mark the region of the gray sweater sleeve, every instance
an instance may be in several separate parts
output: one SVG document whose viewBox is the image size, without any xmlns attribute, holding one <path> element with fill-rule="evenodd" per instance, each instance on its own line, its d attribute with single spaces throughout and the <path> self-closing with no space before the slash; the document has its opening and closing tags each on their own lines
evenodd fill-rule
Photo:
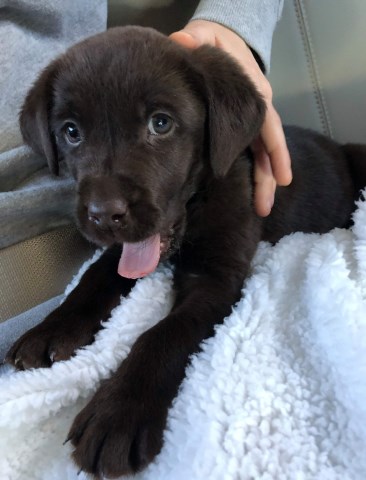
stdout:
<svg viewBox="0 0 366 480">
<path fill-rule="evenodd" d="M 229 28 L 240 36 L 260 57 L 264 65 L 266 72 L 268 72 L 270 67 L 270 61 L 272 38 L 274 30 L 282 12 L 284 0 L 201 0 L 194 15 L 191 20 L 197 20 L 199 19 L 213 21 Z"/>
</svg>

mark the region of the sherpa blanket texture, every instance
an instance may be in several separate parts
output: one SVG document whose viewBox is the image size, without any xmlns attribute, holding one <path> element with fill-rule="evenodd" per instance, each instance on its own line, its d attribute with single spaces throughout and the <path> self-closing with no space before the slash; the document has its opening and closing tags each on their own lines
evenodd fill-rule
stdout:
<svg viewBox="0 0 366 480">
<path fill-rule="evenodd" d="M 261 243 L 254 260 L 252 274 L 243 286 L 241 301 L 233 307 L 232 313 L 216 330 L 215 336 L 203 343 L 201 352 L 193 357 L 178 395 L 170 410 L 163 449 L 154 463 L 134 478 L 138 480 L 283 480 L 366 480 L 366 202 L 360 201 L 354 217 L 355 225 L 350 231 L 337 229 L 325 235 L 294 234 L 283 239 L 276 245 Z M 10 367 L 0 378 L 0 470 L 2 480 L 82 480 L 88 477 L 82 473 L 77 477 L 77 469 L 70 460 L 71 445 L 63 443 L 74 416 L 86 403 L 103 378 L 110 376 L 127 355 L 136 338 L 165 315 L 172 304 L 172 272 L 169 266 L 161 266 L 155 273 L 139 281 L 129 297 L 123 299 L 92 345 L 80 350 L 74 358 L 45 369 L 15 373 Z M 69 287 L 68 292 L 78 283 L 81 272 Z"/>
</svg>

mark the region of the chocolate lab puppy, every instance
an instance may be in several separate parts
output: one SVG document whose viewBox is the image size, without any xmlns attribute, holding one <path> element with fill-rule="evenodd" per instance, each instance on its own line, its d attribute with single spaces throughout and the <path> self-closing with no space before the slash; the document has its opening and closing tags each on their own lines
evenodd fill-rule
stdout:
<svg viewBox="0 0 366 480">
<path fill-rule="evenodd" d="M 359 188 L 366 184 L 366 148 L 361 146 L 343 147 L 320 135 L 295 128 L 285 130 L 293 163 L 294 179 L 290 187 L 277 189 L 275 207 L 267 219 L 257 218 L 253 208 L 252 154 L 249 145 L 258 134 L 265 114 L 264 102 L 251 82 L 232 59 L 223 52 L 207 46 L 189 52 L 154 30 L 134 27 L 113 29 L 79 43 L 45 69 L 27 96 L 20 119 L 24 139 L 34 150 L 47 158 L 51 171 L 57 175 L 59 161 L 65 160 L 77 183 L 77 222 L 86 238 L 107 249 L 97 262 L 92 265 L 66 301 L 40 324 L 21 337 L 8 353 L 8 361 L 20 369 L 48 367 L 55 361 L 66 360 L 79 348 L 90 343 L 112 310 L 133 287 L 137 279 L 153 271 L 161 260 L 169 258 L 174 265 L 175 301 L 170 314 L 138 339 L 127 358 L 111 378 L 103 382 L 90 402 L 75 419 L 68 437 L 74 447 L 73 457 L 80 468 L 97 476 L 113 477 L 138 471 L 152 461 L 161 449 L 168 410 L 183 378 L 190 356 L 197 351 L 202 340 L 214 335 L 214 327 L 230 314 L 232 305 L 239 300 L 244 279 L 250 274 L 250 264 L 260 239 L 273 242 L 294 231 L 325 232 L 335 227 L 348 227 Z"/>
</svg>

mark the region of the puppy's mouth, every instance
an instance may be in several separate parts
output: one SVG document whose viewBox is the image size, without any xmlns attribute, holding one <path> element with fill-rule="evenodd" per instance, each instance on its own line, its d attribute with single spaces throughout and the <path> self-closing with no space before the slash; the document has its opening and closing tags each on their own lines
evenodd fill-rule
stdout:
<svg viewBox="0 0 366 480">
<path fill-rule="evenodd" d="M 136 279 L 144 277 L 153 272 L 162 258 L 169 256 L 173 241 L 173 236 L 167 236 L 163 237 L 158 233 L 157 233 L 142 241 L 131 243 L 127 242 L 123 242 L 122 252 L 118 267 L 118 274 L 126 278 Z"/>
<path fill-rule="evenodd" d="M 101 213 L 97 211 L 95 215 L 91 215 L 89 204 L 87 208 L 81 200 L 78 204 L 77 217 L 80 229 L 86 238 L 100 246 L 109 247 L 113 245 L 122 245 L 122 252 L 118 266 L 118 273 L 123 277 L 133 279 L 142 278 L 153 272 L 161 261 L 170 257 L 179 246 L 185 230 L 186 215 L 184 210 L 177 213 L 176 209 L 172 212 L 168 211 L 164 216 L 159 209 L 148 204 L 136 204 L 134 210 L 129 208 L 125 216 L 117 221 L 110 214 L 106 215 L 101 207 Z"/>
<path fill-rule="evenodd" d="M 122 252 L 118 267 L 118 272 L 122 277 L 135 279 L 145 277 L 154 271 L 158 265 L 160 261 L 169 258 L 178 248 L 180 243 L 179 239 L 181 234 L 181 225 L 169 228 L 169 233 L 162 235 L 158 233 L 138 242 L 123 242 L 122 247 Z"/>
</svg>

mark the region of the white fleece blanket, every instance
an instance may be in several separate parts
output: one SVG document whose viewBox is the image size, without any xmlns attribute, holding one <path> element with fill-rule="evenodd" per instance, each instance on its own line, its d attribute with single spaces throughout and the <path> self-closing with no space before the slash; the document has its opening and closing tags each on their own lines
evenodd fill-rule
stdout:
<svg viewBox="0 0 366 480">
<path fill-rule="evenodd" d="M 366 202 L 359 202 L 353 231 L 335 230 L 323 236 L 295 234 L 285 238 L 275 246 L 261 244 L 253 263 L 253 274 L 244 285 L 242 298 L 222 325 L 217 327 L 215 337 L 205 342 L 202 352 L 193 358 L 180 392 L 170 411 L 164 447 L 154 464 L 134 478 L 141 480 L 271 480 L 359 480 L 366 480 Z M 138 283 L 130 296 L 115 309 L 111 319 L 98 335 L 94 344 L 80 351 L 75 358 L 46 369 L 16 373 L 10 369 L 0 380 L 0 475 L 2 480 L 81 480 L 87 477 L 82 472 L 79 476 L 69 457 L 71 445 L 62 445 L 74 416 L 87 401 L 101 379 L 109 376 L 126 356 L 138 335 L 165 315 L 171 304 L 171 270 L 166 265 Z"/>
</svg>

